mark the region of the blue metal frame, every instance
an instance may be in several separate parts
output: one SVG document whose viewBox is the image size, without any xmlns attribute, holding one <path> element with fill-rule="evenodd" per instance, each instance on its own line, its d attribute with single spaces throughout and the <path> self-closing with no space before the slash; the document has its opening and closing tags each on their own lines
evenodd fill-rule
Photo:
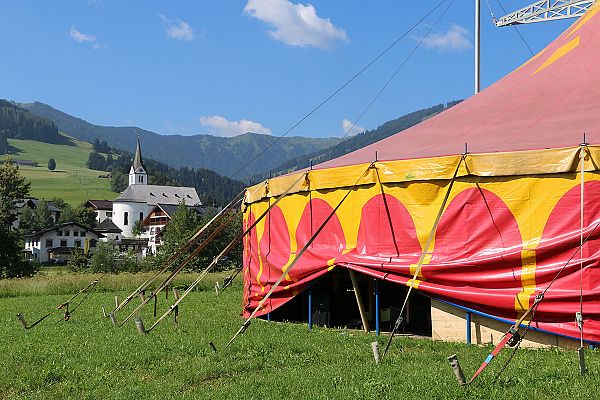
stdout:
<svg viewBox="0 0 600 400">
<path fill-rule="evenodd" d="M 502 318 L 489 314 L 467 307 L 463 306 L 443 300 L 433 298 L 436 300 L 444 304 L 446 304 L 466 312 L 477 315 L 481 316 L 510 325 L 512 325 L 516 322 L 506 319 Z M 579 340 L 579 337 L 571 337 L 567 335 L 559 334 L 554 333 L 546 330 L 530 326 L 529 330 L 535 331 L 559 337 L 575 340 Z M 600 342 L 596 342 L 588 340 L 584 340 L 584 342 L 594 346 L 594 348 L 598 346 Z M 524 328 L 527 326 L 523 322 L 520 326 Z"/>
<path fill-rule="evenodd" d="M 467 344 L 471 344 L 471 336 L 472 338 L 471 325 L 472 320 L 471 316 L 471 312 L 467 312 L 466 315 L 466 342 Z"/>
</svg>

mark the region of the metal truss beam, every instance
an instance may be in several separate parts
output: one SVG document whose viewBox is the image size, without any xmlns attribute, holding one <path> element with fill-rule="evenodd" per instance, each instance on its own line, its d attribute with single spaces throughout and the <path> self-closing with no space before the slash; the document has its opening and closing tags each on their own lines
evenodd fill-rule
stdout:
<svg viewBox="0 0 600 400">
<path fill-rule="evenodd" d="M 596 0 L 541 0 L 521 9 L 513 12 L 502 17 L 495 21 L 496 26 L 500 27 L 520 24 L 524 24 L 579 17 L 584 14 Z"/>
</svg>

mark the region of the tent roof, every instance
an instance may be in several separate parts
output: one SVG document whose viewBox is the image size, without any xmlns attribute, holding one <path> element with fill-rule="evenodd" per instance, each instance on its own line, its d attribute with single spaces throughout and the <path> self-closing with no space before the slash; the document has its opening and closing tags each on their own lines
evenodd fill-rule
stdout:
<svg viewBox="0 0 600 400">
<path fill-rule="evenodd" d="M 517 151 L 578 146 L 583 140 L 583 133 L 587 133 L 587 141 L 594 144 L 600 143 L 600 33 L 600 1 L 546 48 L 516 70 L 478 94 L 444 112 L 409 129 L 378 142 L 315 167 L 320 169 L 372 162 L 377 151 L 379 160 L 392 160 L 420 158 L 461 154 L 466 142 L 470 153 L 510 152 Z"/>
</svg>

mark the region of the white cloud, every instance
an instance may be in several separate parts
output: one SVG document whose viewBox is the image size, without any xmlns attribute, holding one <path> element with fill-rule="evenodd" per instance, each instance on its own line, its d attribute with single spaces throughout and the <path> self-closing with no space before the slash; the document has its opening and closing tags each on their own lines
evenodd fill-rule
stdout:
<svg viewBox="0 0 600 400">
<path fill-rule="evenodd" d="M 231 137 L 249 132 L 263 134 L 271 135 L 271 129 L 268 128 L 257 122 L 244 119 L 237 121 L 230 121 L 221 116 L 215 115 L 213 116 L 204 116 L 200 117 L 200 122 L 202 126 L 210 127 L 214 129 L 214 133 L 218 135 L 218 136 Z"/>
<path fill-rule="evenodd" d="M 344 30 L 333 25 L 330 19 L 319 17 L 313 5 L 309 4 L 295 4 L 288 0 L 248 0 L 243 12 L 246 15 L 271 25 L 275 28 L 269 31 L 270 36 L 277 40 L 290 45 L 304 47 L 310 46 L 323 49 L 330 48 L 337 41 L 347 41 L 347 36 Z"/>
<path fill-rule="evenodd" d="M 435 33 L 431 34 L 423 40 L 423 44 L 428 48 L 443 50 L 457 51 L 461 51 L 469 49 L 473 47 L 469 39 L 470 33 L 466 28 L 456 24 L 450 24 L 449 29 L 443 33 Z"/>
<path fill-rule="evenodd" d="M 75 41 L 79 43 L 87 43 L 91 45 L 93 49 L 97 50 L 100 49 L 105 49 L 106 47 L 105 45 L 97 41 L 96 36 L 90 34 L 86 34 L 81 32 L 74 27 L 76 26 L 72 26 L 69 33 L 71 38 Z"/>
<path fill-rule="evenodd" d="M 81 43 L 90 42 L 96 42 L 96 37 L 93 35 L 85 34 L 76 29 L 73 25 L 70 30 L 70 34 L 71 38 L 77 42 Z"/>
<path fill-rule="evenodd" d="M 341 122 L 342 127 L 344 131 L 344 135 L 352 136 L 363 132 L 367 130 L 365 128 L 358 125 L 355 125 L 352 121 L 347 119 L 343 119 Z"/>
<path fill-rule="evenodd" d="M 195 32 L 193 28 L 186 22 L 180 19 L 172 20 L 167 17 L 163 14 L 159 14 L 160 18 L 166 26 L 166 33 L 169 38 L 186 41 L 191 41 L 195 39 Z"/>
</svg>

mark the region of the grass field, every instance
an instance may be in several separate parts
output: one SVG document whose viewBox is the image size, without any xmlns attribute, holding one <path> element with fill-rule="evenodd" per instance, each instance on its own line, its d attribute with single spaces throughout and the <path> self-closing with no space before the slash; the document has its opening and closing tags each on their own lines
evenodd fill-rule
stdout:
<svg viewBox="0 0 600 400">
<path fill-rule="evenodd" d="M 21 174 L 32 183 L 30 194 L 35 197 L 49 199 L 56 196 L 64 198 L 69 204 L 75 206 L 88 199 L 114 199 L 118 194 L 110 191 L 110 179 L 97 177 L 107 172 L 90 170 L 85 165 L 92 148 L 91 144 L 70 138 L 73 145 L 58 145 L 29 140 L 8 139 L 9 144 L 15 151 L 10 157 L 17 159 L 35 160 L 39 166 L 35 167 L 23 166 L 19 167 Z M 47 166 L 49 158 L 54 158 L 57 164 L 56 171 L 48 171 Z"/>
<path fill-rule="evenodd" d="M 231 289 L 217 297 L 211 286 L 220 275 L 211 277 L 209 282 L 182 304 L 179 328 L 169 319 L 148 335 L 140 336 L 132 323 L 118 329 L 101 317 L 100 306 L 113 304 L 114 292 L 96 292 L 74 313 L 70 321 L 56 323 L 58 315 L 28 331 L 22 329 L 14 316 L 23 311 L 30 322 L 64 300 L 66 295 L 34 294 L 48 291 L 24 280 L 14 282 L 12 292 L 0 291 L 6 297 L 0 298 L 0 380 L 0 398 L 5 399 L 180 399 L 363 399 L 368 398 L 457 399 L 503 399 L 511 397 L 538 399 L 600 399 L 600 352 L 587 352 L 589 374 L 583 378 L 579 376 L 575 351 L 554 350 L 519 350 L 510 366 L 495 384 L 491 380 L 510 352 L 504 351 L 475 385 L 467 388 L 458 387 L 447 362 L 447 356 L 457 352 L 467 376 L 472 374 L 491 348 L 404 338 L 396 340 L 382 365 L 374 365 L 370 344 L 376 336 L 357 331 L 317 328 L 309 333 L 305 325 L 257 321 L 226 350 L 224 345 L 240 326 L 241 283 L 237 282 Z M 123 275 L 123 286 L 134 286 L 138 279 Z M 62 276 L 63 282 L 55 284 L 55 290 L 66 289 L 67 277 Z M 149 309 L 143 315 L 147 327 L 152 319 Z M 214 354 L 208 345 L 212 341 L 220 350 Z M 90 276 L 80 275 L 75 277 L 83 284 Z M 158 310 L 168 306 L 162 296 Z M 19 295 L 18 285 L 31 295 Z M 59 275 L 46 275 L 50 281 Z M 128 292 L 120 290 L 121 299 Z M 387 337 L 380 337 L 381 346 Z"/>
</svg>

